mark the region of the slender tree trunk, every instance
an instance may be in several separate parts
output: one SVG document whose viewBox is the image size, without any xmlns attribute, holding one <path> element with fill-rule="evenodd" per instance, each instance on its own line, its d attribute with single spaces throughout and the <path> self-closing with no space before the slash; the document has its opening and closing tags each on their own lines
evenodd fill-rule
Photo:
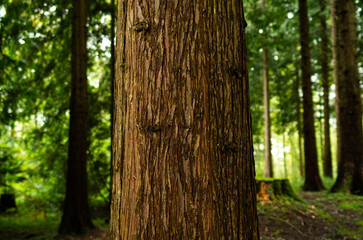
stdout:
<svg viewBox="0 0 363 240">
<path fill-rule="evenodd" d="M 333 17 L 336 28 L 336 37 L 337 57 L 336 66 L 339 71 L 337 81 L 337 89 L 339 98 L 338 105 L 339 110 L 340 138 L 339 151 L 340 157 L 340 163 L 338 166 L 338 176 L 336 181 L 332 188 L 332 191 L 337 191 L 350 189 L 352 193 L 359 194 L 363 194 L 363 166 L 362 162 L 363 154 L 362 111 L 362 104 L 360 92 L 357 53 L 356 44 L 357 44 L 355 24 L 355 9 L 353 0 L 336 0 L 334 3 L 334 11 L 335 15 Z"/>
<path fill-rule="evenodd" d="M 304 177 L 304 164 L 303 153 L 302 140 L 302 136 L 301 117 L 301 108 L 300 91 L 299 93 L 300 85 L 300 78 L 298 69 L 296 67 L 296 90 L 297 104 L 296 108 L 297 114 L 297 120 L 298 138 L 299 158 L 299 168 L 300 176 L 303 177 Z"/>
<path fill-rule="evenodd" d="M 270 106 L 269 80 L 269 76 L 268 71 L 269 71 L 268 62 L 268 49 L 264 47 L 263 51 L 264 73 L 264 102 L 265 110 L 264 108 L 265 128 L 265 177 L 269 177 L 271 178 L 274 176 L 271 149 L 271 131 L 270 110 L 269 104 Z"/>
<path fill-rule="evenodd" d="M 111 239 L 139 239 L 259 239 L 252 145 L 251 118 L 249 104 L 245 35 L 245 23 L 241 0 L 201 1 L 178 0 L 170 1 L 126 1 L 118 1 L 118 14 L 116 56 L 113 191 L 111 214 Z"/>
<path fill-rule="evenodd" d="M 264 69 L 263 73 L 264 85 L 264 110 L 265 132 L 265 164 L 264 173 L 265 177 L 267 177 L 272 178 L 274 174 L 273 173 L 272 156 L 271 151 L 271 134 L 270 111 L 270 106 L 269 108 L 270 103 L 269 80 L 269 71 L 268 52 L 268 48 L 264 45 L 263 52 L 263 59 Z M 261 0 L 261 8 L 264 9 L 266 8 L 265 4 L 265 0 Z M 268 30 L 264 29 L 264 37 L 266 38 L 268 37 L 266 31 Z"/>
<path fill-rule="evenodd" d="M 329 76 L 328 53 L 328 36 L 326 24 L 325 10 L 326 8 L 326 0 L 321 0 L 319 1 L 321 13 L 320 21 L 321 41 L 321 63 L 322 79 L 322 83 L 324 95 L 323 97 L 324 101 L 324 162 L 323 160 L 324 166 L 324 176 L 328 177 L 332 177 L 332 157 L 331 152 L 330 129 L 330 125 L 329 121 L 330 117 L 329 92 L 329 86 L 330 88 L 329 80 Z"/>
<path fill-rule="evenodd" d="M 332 47 L 333 69 L 333 78 L 335 86 L 335 106 L 336 128 L 336 137 L 337 141 L 336 158 L 336 162 L 338 166 L 338 169 L 340 169 L 341 159 L 340 160 L 341 154 L 340 155 L 341 135 L 340 130 L 339 105 L 339 100 L 338 83 L 338 79 L 340 74 L 340 70 L 338 69 L 337 58 L 338 60 L 337 31 L 336 20 L 335 4 L 335 0 L 331 0 L 331 15 L 332 25 L 331 29 L 332 43 Z"/>
<path fill-rule="evenodd" d="M 286 153 L 285 148 L 286 144 L 285 139 L 285 129 L 283 129 L 283 134 L 282 132 L 283 136 L 283 154 L 284 168 L 285 178 L 288 178 L 287 168 L 287 164 Z"/>
<path fill-rule="evenodd" d="M 71 88 L 70 111 L 69 135 L 68 152 L 68 164 L 66 184 L 66 195 L 64 205 L 64 210 L 63 215 L 59 229 L 59 232 L 63 234 L 74 233 L 78 234 L 83 232 L 89 228 L 93 228 L 89 212 L 88 202 L 87 179 L 87 149 L 88 145 L 87 140 L 87 51 L 86 47 L 87 37 L 87 30 L 86 26 L 87 18 L 87 4 L 86 0 L 74 0 L 73 5 L 72 40 L 72 73 Z"/>
<path fill-rule="evenodd" d="M 317 191 L 323 189 L 323 185 L 319 173 L 317 153 L 314 120 L 312 93 L 311 73 L 310 50 L 309 42 L 310 44 L 309 32 L 308 11 L 307 0 L 299 0 L 299 21 L 300 31 L 301 53 L 302 75 L 303 99 L 303 106 L 304 110 L 303 117 L 304 144 L 305 162 L 305 181 L 303 189 L 307 191 Z"/>
</svg>

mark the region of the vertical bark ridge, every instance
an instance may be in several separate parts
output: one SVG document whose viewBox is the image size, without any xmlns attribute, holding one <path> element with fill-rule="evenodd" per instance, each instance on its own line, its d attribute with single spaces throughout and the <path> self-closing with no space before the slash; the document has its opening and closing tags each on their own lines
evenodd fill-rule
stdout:
<svg viewBox="0 0 363 240">
<path fill-rule="evenodd" d="M 111 233 L 114 239 L 258 239 L 258 235 L 251 128 L 246 60 L 243 8 L 242 2 L 237 0 L 229 1 L 144 1 L 126 2 L 126 12 L 124 33 L 125 45 L 118 49 L 125 57 L 124 72 L 118 78 L 124 79 L 124 94 L 123 105 L 118 107 L 125 110 L 123 119 L 117 116 L 117 126 L 124 125 L 124 132 L 119 135 L 126 146 L 115 154 L 121 154 L 123 163 L 122 176 L 114 171 L 114 176 L 123 180 L 118 180 L 119 185 L 114 184 L 113 211 L 121 215 L 112 215 Z M 120 223 L 118 231 L 115 221 Z"/>
</svg>

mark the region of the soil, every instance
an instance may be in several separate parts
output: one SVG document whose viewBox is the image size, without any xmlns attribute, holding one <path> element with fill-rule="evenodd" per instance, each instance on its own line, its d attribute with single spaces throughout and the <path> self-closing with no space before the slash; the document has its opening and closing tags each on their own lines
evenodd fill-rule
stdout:
<svg viewBox="0 0 363 240">
<path fill-rule="evenodd" d="M 305 240 L 342 239 L 346 240 L 363 239 L 363 198 L 354 196 L 354 199 L 349 200 L 349 195 L 337 195 L 318 192 L 313 193 L 309 192 L 305 192 L 299 194 L 305 202 L 291 201 L 276 201 L 268 203 L 260 202 L 258 209 L 260 225 L 260 233 L 261 239 L 271 239 Z"/>
</svg>

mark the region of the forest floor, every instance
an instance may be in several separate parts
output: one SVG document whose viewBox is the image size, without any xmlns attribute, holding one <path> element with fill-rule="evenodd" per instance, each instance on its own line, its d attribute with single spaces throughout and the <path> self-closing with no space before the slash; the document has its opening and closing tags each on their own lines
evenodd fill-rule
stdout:
<svg viewBox="0 0 363 240">
<path fill-rule="evenodd" d="M 283 200 L 269 203 L 260 202 L 258 205 L 258 212 L 260 224 L 260 232 L 261 240 L 268 239 L 285 240 L 318 240 L 339 239 L 346 240 L 363 239 L 363 197 L 343 194 L 329 194 L 322 192 L 302 192 L 298 194 L 305 202 Z"/>
<path fill-rule="evenodd" d="M 346 240 L 363 239 L 363 197 L 340 194 L 328 194 L 323 192 L 313 193 L 308 193 L 304 192 L 299 194 L 305 202 L 282 200 L 270 202 L 259 202 L 258 207 L 260 226 L 261 240 L 268 239 L 285 240 L 305 240 L 342 239 Z M 4 215 L 0 217 L 0 240 L 23 240 L 27 239 L 36 240 L 44 240 L 48 239 L 61 240 L 104 240 L 109 239 L 108 227 L 104 219 L 97 219 L 93 221 L 98 228 L 80 236 L 56 236 L 56 232 L 59 220 L 51 218 L 32 217 L 19 215 Z"/>
</svg>

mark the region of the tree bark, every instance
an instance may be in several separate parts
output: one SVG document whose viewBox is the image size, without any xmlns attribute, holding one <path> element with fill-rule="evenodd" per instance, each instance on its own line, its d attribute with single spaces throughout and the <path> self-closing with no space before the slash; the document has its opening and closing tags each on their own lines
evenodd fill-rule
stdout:
<svg viewBox="0 0 363 240">
<path fill-rule="evenodd" d="M 205 0 L 195 1 L 184 0 L 166 1 L 126 1 L 118 1 L 118 22 L 117 26 L 114 143 L 113 192 L 111 212 L 111 239 L 259 239 L 256 205 L 256 196 L 250 109 L 249 104 L 246 45 L 244 32 L 245 24 L 241 0 L 209 1 Z"/>
<path fill-rule="evenodd" d="M 263 52 L 263 60 L 264 68 L 263 72 L 264 86 L 264 110 L 265 132 L 265 164 L 264 173 L 265 177 L 267 177 L 272 178 L 273 176 L 272 153 L 271 155 L 271 134 L 270 111 L 270 105 L 269 76 L 269 71 L 268 52 L 268 48 L 264 45 Z M 264 9 L 266 8 L 264 0 L 262 0 L 261 3 L 261 8 Z M 267 38 L 266 28 L 265 30 L 264 28 L 264 37 Z"/>
<path fill-rule="evenodd" d="M 59 233 L 64 234 L 74 233 L 79 234 L 90 228 L 93 228 L 89 212 L 88 202 L 87 179 L 87 150 L 88 146 L 87 139 L 87 51 L 86 47 L 87 37 L 87 30 L 86 26 L 87 18 L 87 4 L 86 0 L 74 0 L 73 5 L 72 40 L 72 58 L 71 62 L 72 66 L 71 92 L 70 107 L 69 139 L 68 148 L 68 164 L 66 184 L 66 195 L 64 205 L 64 211 L 59 229 Z"/>
<path fill-rule="evenodd" d="M 307 191 L 317 191 L 323 189 L 323 185 L 319 173 L 317 154 L 314 120 L 312 93 L 311 73 L 310 52 L 310 45 L 308 11 L 307 0 L 299 0 L 299 21 L 300 31 L 301 53 L 302 75 L 303 101 L 303 107 L 304 111 L 303 116 L 304 148 L 305 162 L 305 181 L 303 189 Z"/>
<path fill-rule="evenodd" d="M 326 5 L 326 0 L 321 0 L 319 1 L 321 13 L 320 21 L 321 43 L 321 60 L 322 82 L 323 89 L 324 97 L 323 95 L 324 109 L 324 162 L 323 160 L 324 166 L 324 176 L 328 177 L 332 177 L 332 157 L 331 152 L 330 129 L 330 125 L 329 121 L 330 117 L 329 92 L 330 85 L 329 82 L 329 76 L 328 53 L 328 37 L 327 30 L 325 13 Z"/>
<path fill-rule="evenodd" d="M 341 1 L 343 0 L 336 0 L 334 3 L 334 14 L 333 18 L 336 26 L 336 37 L 337 57 L 336 66 L 340 72 L 337 79 L 337 89 L 339 98 L 338 105 L 339 110 L 340 140 L 338 147 L 340 162 L 338 166 L 338 176 L 336 181 L 332 188 L 332 191 L 350 190 L 353 194 L 363 194 L 363 166 L 362 162 L 363 154 L 362 111 L 362 104 L 360 92 L 357 53 L 356 44 L 357 44 L 355 24 L 355 9 L 353 0 Z"/>
</svg>

